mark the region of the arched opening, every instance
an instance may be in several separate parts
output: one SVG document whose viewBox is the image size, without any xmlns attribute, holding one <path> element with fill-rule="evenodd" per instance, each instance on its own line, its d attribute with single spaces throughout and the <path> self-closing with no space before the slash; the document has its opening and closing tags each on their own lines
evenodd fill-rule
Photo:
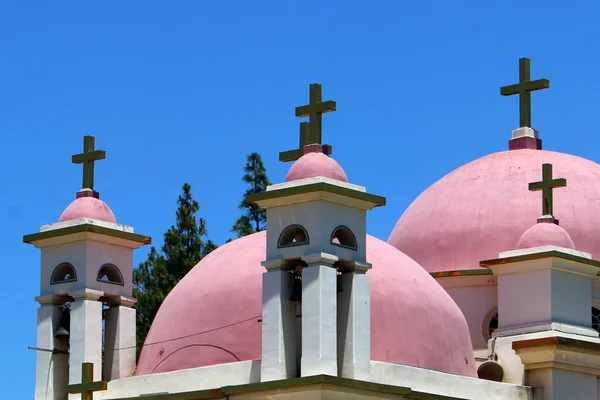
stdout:
<svg viewBox="0 0 600 400">
<path fill-rule="evenodd" d="M 485 340 L 488 340 L 492 338 L 493 333 L 498 327 L 499 320 L 498 316 L 498 312 L 496 308 L 493 310 L 489 312 L 484 322 L 484 328 L 483 326 Z"/>
<path fill-rule="evenodd" d="M 116 266 L 112 264 L 104 264 L 100 269 L 98 273 L 97 280 L 101 282 L 115 284 L 123 286 L 124 285 L 122 274 Z"/>
<path fill-rule="evenodd" d="M 331 244 L 342 247 L 347 248 L 354 250 L 357 250 L 357 245 L 356 238 L 352 231 L 348 227 L 344 226 L 339 226 L 334 229 L 331 238 Z"/>
<path fill-rule="evenodd" d="M 50 283 L 53 284 L 57 284 L 69 282 L 73 282 L 77 280 L 76 272 L 72 264 L 64 262 L 60 264 L 56 267 L 52 273 Z"/>
<path fill-rule="evenodd" d="M 309 237 L 307 232 L 302 226 L 298 225 L 292 225 L 287 227 L 286 227 L 280 235 L 278 242 L 278 246 L 279 248 L 295 246 L 309 244 Z"/>
<path fill-rule="evenodd" d="M 592 328 L 598 331 L 600 331 L 600 309 L 596 308 L 597 307 L 592 307 Z"/>
</svg>

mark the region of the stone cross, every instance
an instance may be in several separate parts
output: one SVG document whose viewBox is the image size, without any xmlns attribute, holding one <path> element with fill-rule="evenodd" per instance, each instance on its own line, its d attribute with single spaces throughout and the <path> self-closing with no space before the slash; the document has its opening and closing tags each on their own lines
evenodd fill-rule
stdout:
<svg viewBox="0 0 600 400">
<path fill-rule="evenodd" d="M 529 191 L 537 191 L 542 190 L 543 206 L 543 216 L 549 215 L 553 216 L 553 188 L 564 187 L 567 185 L 566 179 L 562 178 L 556 179 L 552 179 L 552 164 L 543 164 L 542 169 L 542 181 L 531 183 L 529 183 Z"/>
<path fill-rule="evenodd" d="M 308 105 L 296 107 L 295 114 L 298 117 L 309 117 L 309 122 L 304 122 L 300 124 L 300 143 L 298 149 L 288 151 L 280 153 L 279 159 L 284 162 L 293 161 L 299 159 L 303 154 L 303 147 L 309 144 L 322 144 L 322 114 L 329 112 L 336 111 L 336 101 L 322 101 L 322 85 L 314 83 L 310 85 L 310 100 Z M 325 145 L 323 148 L 325 154 L 331 154 L 331 146 Z"/>
<path fill-rule="evenodd" d="M 97 160 L 105 159 L 106 155 L 106 152 L 102 150 L 95 150 L 95 138 L 92 136 L 84 136 L 84 148 L 83 153 L 72 156 L 72 163 L 77 164 L 83 164 L 83 174 L 82 189 L 94 189 L 94 162 Z"/>
<path fill-rule="evenodd" d="M 508 96 L 518 94 L 520 99 L 520 127 L 531 127 L 531 101 L 530 92 L 537 90 L 546 89 L 550 87 L 550 82 L 546 79 L 541 79 L 533 81 L 530 80 L 530 60 L 527 58 L 521 58 L 519 61 L 519 83 L 501 88 L 501 95 Z"/>
<path fill-rule="evenodd" d="M 97 382 L 93 382 L 93 363 L 82 363 L 82 384 L 77 384 L 69 385 L 68 390 L 69 394 L 81 394 L 81 400 L 93 400 L 93 392 L 105 390 L 107 389 L 107 382 L 101 381 Z"/>
</svg>

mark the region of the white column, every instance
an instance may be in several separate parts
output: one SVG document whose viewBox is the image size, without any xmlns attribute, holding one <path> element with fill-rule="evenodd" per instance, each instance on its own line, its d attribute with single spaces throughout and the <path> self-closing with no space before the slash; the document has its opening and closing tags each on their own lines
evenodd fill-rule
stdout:
<svg viewBox="0 0 600 400">
<path fill-rule="evenodd" d="M 115 304 L 107 311 L 105 321 L 105 330 L 104 349 L 105 353 L 104 362 L 104 377 L 107 381 L 133 376 L 136 366 L 136 310 L 132 308 L 136 302 L 136 299 L 120 296 L 114 300 Z"/>
<path fill-rule="evenodd" d="M 302 270 L 302 345 L 301 376 L 328 375 L 337 377 L 337 271 L 333 264 L 339 259 L 335 256 L 325 253 L 319 253 L 301 258 L 307 263 L 307 267 Z"/>
<path fill-rule="evenodd" d="M 371 367 L 370 363 L 371 355 L 370 316 L 370 278 L 364 273 L 371 266 L 363 263 L 353 263 L 353 269 L 341 275 L 340 282 L 343 291 L 339 294 L 338 317 L 338 365 L 341 369 L 340 377 L 362 380 L 369 380 L 371 376 Z"/>
<path fill-rule="evenodd" d="M 77 384 L 81 383 L 81 377 L 82 363 L 86 362 L 94 364 L 94 381 L 100 381 L 102 377 L 102 303 L 97 300 L 105 294 L 101 291 L 89 289 L 82 289 L 84 290 L 69 293 L 69 296 L 73 297 L 74 301 L 71 305 L 70 334 L 69 384 Z M 69 394 L 69 400 L 77 400 L 81 399 L 81 394 Z"/>
<path fill-rule="evenodd" d="M 262 320 L 262 346 L 261 381 L 268 381 L 292 378 L 296 377 L 296 334 L 295 330 L 296 318 L 296 303 L 289 300 L 292 290 L 294 276 L 289 272 L 281 269 L 283 260 L 275 260 L 277 261 L 261 263 L 268 269 L 263 275 Z"/>
<path fill-rule="evenodd" d="M 36 350 L 36 375 L 35 400 L 56 400 L 63 399 L 67 396 L 68 374 L 68 354 L 54 354 L 50 352 Z M 38 296 L 36 300 L 40 305 L 38 310 L 37 327 L 37 340 L 36 347 L 47 350 L 67 350 L 64 348 L 59 348 L 59 340 L 55 338 L 55 332 L 59 326 L 62 311 L 54 296 Z"/>
</svg>

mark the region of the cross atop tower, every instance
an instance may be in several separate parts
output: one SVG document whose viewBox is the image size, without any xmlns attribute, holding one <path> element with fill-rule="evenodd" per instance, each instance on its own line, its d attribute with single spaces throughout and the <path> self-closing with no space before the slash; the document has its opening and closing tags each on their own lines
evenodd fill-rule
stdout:
<svg viewBox="0 0 600 400">
<path fill-rule="evenodd" d="M 308 105 L 296 107 L 295 114 L 298 117 L 309 117 L 309 122 L 302 122 L 300 125 L 300 141 L 298 149 L 280 153 L 280 161 L 285 162 L 297 160 L 303 155 L 303 147 L 309 144 L 322 144 L 322 114 L 324 113 L 336 111 L 336 101 L 322 101 L 322 86 L 316 83 L 310 85 L 310 100 Z M 331 154 L 331 146 L 324 144 L 323 149 L 324 153 L 328 155 Z"/>
<path fill-rule="evenodd" d="M 99 391 L 107 389 L 107 382 L 101 381 L 97 382 L 93 382 L 93 363 L 82 363 L 82 383 L 80 384 L 69 385 L 68 392 L 71 394 L 77 394 L 81 393 L 81 400 L 93 400 L 93 392 Z"/>
<path fill-rule="evenodd" d="M 543 208 L 542 216 L 553 216 L 553 188 L 566 187 L 566 179 L 562 178 L 554 179 L 552 177 L 552 164 L 542 164 L 542 181 L 531 183 L 529 183 L 529 191 L 537 191 L 542 190 Z"/>
<path fill-rule="evenodd" d="M 83 164 L 83 172 L 82 189 L 94 189 L 94 162 L 106 158 L 106 152 L 103 150 L 95 150 L 95 138 L 92 136 L 84 136 L 84 148 L 83 153 L 72 156 L 72 163 L 77 164 Z"/>
<path fill-rule="evenodd" d="M 520 127 L 531 127 L 531 101 L 530 92 L 537 90 L 546 89 L 550 87 L 550 82 L 546 79 L 541 79 L 533 81 L 530 80 L 530 60 L 527 58 L 521 58 L 519 61 L 519 83 L 501 88 L 501 95 L 508 96 L 518 94 L 520 99 Z"/>
</svg>

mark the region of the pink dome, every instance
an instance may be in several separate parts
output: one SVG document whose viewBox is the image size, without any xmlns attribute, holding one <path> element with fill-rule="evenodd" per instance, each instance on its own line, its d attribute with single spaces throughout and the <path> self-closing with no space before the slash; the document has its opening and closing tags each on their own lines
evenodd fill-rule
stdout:
<svg viewBox="0 0 600 400">
<path fill-rule="evenodd" d="M 265 270 L 259 263 L 265 258 L 266 232 L 259 232 L 223 245 L 206 257 L 185 276 L 166 298 L 155 318 L 141 353 L 136 374 L 141 375 L 261 358 L 261 339 L 262 275 Z M 368 273 L 371 277 L 371 294 L 372 359 L 410 365 L 470 376 L 476 376 L 476 369 L 468 327 L 465 318 L 457 306 L 441 286 L 414 261 L 388 244 L 371 236 L 367 236 L 367 258 L 374 268 Z"/>
<path fill-rule="evenodd" d="M 321 152 L 311 152 L 305 154 L 294 163 L 290 169 L 285 179 L 286 182 L 320 176 L 337 180 L 344 182 L 348 182 L 348 179 L 344 171 L 337 161 Z"/>
<path fill-rule="evenodd" d="M 540 192 L 528 191 L 528 183 L 542 180 L 542 163 L 552 163 L 555 178 L 567 178 L 567 187 L 554 189 L 554 211 L 562 226 L 568 231 L 580 250 L 596 255 L 600 255 L 600 205 L 600 165 L 586 159 L 567 154 L 540 150 L 512 150 L 492 154 L 478 159 L 455 170 L 432 185 L 413 202 L 399 220 L 389 238 L 388 242 L 408 255 L 430 272 L 479 269 L 479 261 L 497 258 L 500 252 L 514 249 L 519 237 L 540 217 L 542 210 L 542 197 Z"/>
<path fill-rule="evenodd" d="M 93 197 L 81 197 L 76 199 L 64 210 L 59 219 L 59 222 L 63 222 L 76 219 L 83 218 L 95 219 L 98 220 L 112 223 L 116 223 L 116 219 L 112 211 L 105 202 Z"/>
<path fill-rule="evenodd" d="M 570 249 L 575 249 L 574 243 L 567 231 L 563 228 L 553 223 L 546 223 L 542 222 L 534 225 L 524 232 L 517 244 L 516 249 L 522 249 L 531 248 L 552 245 Z"/>
</svg>

